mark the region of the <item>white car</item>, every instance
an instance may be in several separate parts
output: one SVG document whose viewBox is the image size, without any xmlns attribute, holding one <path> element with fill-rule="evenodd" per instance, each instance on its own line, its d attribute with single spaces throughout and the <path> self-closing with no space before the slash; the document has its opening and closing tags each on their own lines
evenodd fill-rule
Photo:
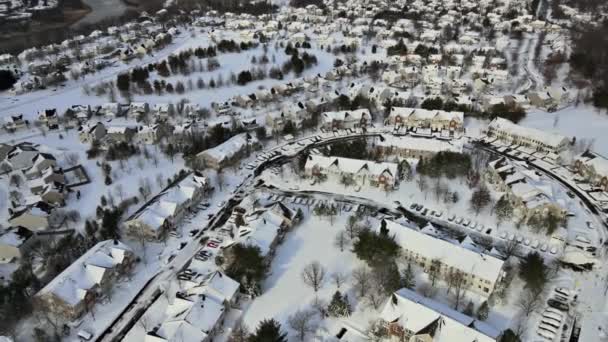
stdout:
<svg viewBox="0 0 608 342">
<path fill-rule="evenodd" d="M 531 245 L 530 247 L 534 249 L 537 249 L 539 246 L 539 242 L 538 240 L 534 240 Z"/>
<path fill-rule="evenodd" d="M 552 254 L 557 254 L 558 249 L 556 248 L 558 247 L 553 246 L 555 247 L 551 247 L 550 252 Z"/>
<path fill-rule="evenodd" d="M 540 249 L 542 252 L 546 252 L 548 248 L 547 244 L 543 243 L 542 245 L 541 243 Z"/>
<path fill-rule="evenodd" d="M 523 243 L 525 244 L 523 245 L 529 246 L 531 242 L 529 239 L 525 239 Z"/>
<path fill-rule="evenodd" d="M 513 241 L 515 239 L 515 235 L 512 233 L 510 233 L 508 237 L 509 242 L 510 241 Z"/>
<path fill-rule="evenodd" d="M 542 337 L 546 338 L 552 341 L 555 339 L 555 334 L 549 330 L 543 329 L 539 327 L 539 328 L 537 331 L 538 335 Z"/>
</svg>

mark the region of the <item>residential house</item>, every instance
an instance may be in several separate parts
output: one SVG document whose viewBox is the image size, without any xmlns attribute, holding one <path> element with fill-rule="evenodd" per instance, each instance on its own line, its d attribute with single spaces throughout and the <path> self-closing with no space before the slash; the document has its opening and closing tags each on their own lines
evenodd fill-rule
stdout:
<svg viewBox="0 0 608 342">
<path fill-rule="evenodd" d="M 95 141 L 99 142 L 106 136 L 107 132 L 105 125 L 101 121 L 96 123 L 89 123 L 82 125 L 78 128 L 79 140 L 84 144 L 90 144 Z"/>
<path fill-rule="evenodd" d="M 461 140 L 448 140 L 431 138 L 389 135 L 382 135 L 376 138 L 373 143 L 373 147 L 379 155 L 385 158 L 393 158 L 395 156 L 402 158 L 417 158 L 415 159 L 429 158 L 439 152 L 449 152 L 462 153 L 463 148 L 463 144 Z"/>
<path fill-rule="evenodd" d="M 4 128 L 8 131 L 14 132 L 15 131 L 19 129 L 24 128 L 27 124 L 27 120 L 23 119 L 23 114 L 13 114 L 15 115 L 11 115 L 4 118 Z"/>
<path fill-rule="evenodd" d="M 321 114 L 322 123 L 321 121 L 322 127 L 329 130 L 338 129 L 366 128 L 371 122 L 372 117 L 368 109 L 358 109 L 351 111 L 343 111 L 325 112 Z"/>
<path fill-rule="evenodd" d="M 587 151 L 576 157 L 574 164 L 574 170 L 592 185 L 601 189 L 604 191 L 608 191 L 608 160 L 598 154 L 588 151 Z"/>
<path fill-rule="evenodd" d="M 418 135 L 425 135 L 429 136 L 438 134 L 442 137 L 450 138 L 459 137 L 464 133 L 464 112 L 450 112 L 439 110 L 427 110 L 419 108 L 396 107 L 392 107 L 386 122 L 388 124 L 403 127 L 409 132 Z"/>
<path fill-rule="evenodd" d="M 70 320 L 74 320 L 92 309 L 97 299 L 106 296 L 116 281 L 123 276 L 131 271 L 135 263 L 135 255 L 129 247 L 116 240 L 107 240 L 98 243 L 94 246 L 62 272 L 36 294 L 35 299 L 38 303 L 54 314 L 58 315 Z"/>
<path fill-rule="evenodd" d="M 383 220 L 378 230 L 384 225 L 390 235 L 395 237 L 395 241 L 401 246 L 403 254 L 406 258 L 420 266 L 427 273 L 439 266 L 439 273 L 441 278 L 446 279 L 453 272 L 460 272 L 466 277 L 466 289 L 486 297 L 490 296 L 498 283 L 502 278 L 504 273 L 502 269 L 504 261 L 481 251 L 470 249 L 458 243 L 453 243 L 431 235 L 412 227 L 407 227 L 388 220 Z"/>
<path fill-rule="evenodd" d="M 497 342 L 500 334 L 496 329 L 483 322 L 477 320 L 432 299 L 423 296 L 409 289 L 405 288 L 392 294 L 382 309 L 380 315 L 380 319 L 387 329 L 390 341 L 428 342 L 439 341 L 454 341 Z"/>
<path fill-rule="evenodd" d="M 7 222 L 13 227 L 23 227 L 31 231 L 36 232 L 46 230 L 49 228 L 49 215 L 53 208 L 44 202 L 38 202 L 33 205 L 17 209 L 13 211 L 9 209 L 10 216 Z"/>
<path fill-rule="evenodd" d="M 259 143 L 256 138 L 248 133 L 243 133 L 235 136 L 215 147 L 204 151 L 196 155 L 197 161 L 208 167 L 219 170 L 234 163 L 252 151 L 259 148 Z"/>
<path fill-rule="evenodd" d="M 391 189 L 395 187 L 398 179 L 397 174 L 398 168 L 396 163 L 379 162 L 339 157 L 327 157 L 319 155 L 309 155 L 305 165 L 305 172 L 308 177 L 331 176 L 340 179 L 344 177 L 350 177 L 357 185 L 364 185 L 367 183 L 371 185 L 387 189 Z"/>
<path fill-rule="evenodd" d="M 500 118 L 495 118 L 489 125 L 487 129 L 487 135 L 512 144 L 527 147 L 539 151 L 548 152 L 558 154 L 566 149 L 570 143 L 569 139 L 561 135 L 536 129 L 518 125 L 506 119 Z"/>
<path fill-rule="evenodd" d="M 59 123 L 59 121 L 58 114 L 56 109 L 47 109 L 40 112 L 39 111 L 38 117 L 38 121 L 44 124 L 49 128 L 57 128 Z"/>
<path fill-rule="evenodd" d="M 125 230 L 129 235 L 150 240 L 158 240 L 163 238 L 168 231 L 173 229 L 193 207 L 197 205 L 209 190 L 208 179 L 199 173 L 195 172 L 189 174 L 179 181 L 167 188 L 147 202 L 131 216 L 125 220 L 123 225 Z"/>
<path fill-rule="evenodd" d="M 516 164 L 505 157 L 502 157 L 489 162 L 484 175 L 484 179 L 498 191 L 505 193 L 506 198 L 509 199 L 515 209 L 515 215 L 520 217 L 525 218 L 537 213 L 545 213 L 549 211 L 563 217 L 568 212 L 551 200 L 551 194 L 544 188 L 533 185 L 538 179 L 537 175 L 525 168 L 518 168 Z"/>
<path fill-rule="evenodd" d="M 0 233 L 0 264 L 10 263 L 20 259 L 27 253 L 32 244 L 35 240 L 35 234 L 26 228 L 22 227 L 13 227 L 7 229 Z"/>
</svg>

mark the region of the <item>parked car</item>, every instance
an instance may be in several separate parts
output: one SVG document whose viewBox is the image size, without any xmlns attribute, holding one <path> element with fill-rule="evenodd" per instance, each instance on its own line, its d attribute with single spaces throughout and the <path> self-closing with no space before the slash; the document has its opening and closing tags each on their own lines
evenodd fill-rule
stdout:
<svg viewBox="0 0 608 342">
<path fill-rule="evenodd" d="M 471 223 L 469 219 L 465 219 L 462 223 L 462 225 L 466 227 Z"/>
<path fill-rule="evenodd" d="M 78 334 L 77 334 L 80 340 L 83 341 L 88 341 L 92 339 L 93 335 L 89 332 L 87 330 L 81 329 L 83 330 L 79 330 Z"/>
<path fill-rule="evenodd" d="M 442 216 L 443 212 L 441 211 L 437 211 L 436 213 L 435 211 L 435 216 L 439 218 Z"/>
<path fill-rule="evenodd" d="M 463 222 L 463 218 L 462 217 L 458 217 L 455 221 L 455 223 L 460 224 L 464 223 Z"/>
<path fill-rule="evenodd" d="M 454 221 L 456 217 L 455 215 L 450 215 L 452 216 L 448 217 L 448 221 L 450 222 Z"/>
<path fill-rule="evenodd" d="M 549 306 L 562 311 L 568 311 L 569 309 L 569 305 L 558 300 L 552 298 L 548 300 L 547 303 Z"/>
<path fill-rule="evenodd" d="M 417 205 L 418 204 L 414 203 L 412 204 L 411 204 L 409 208 L 411 209 L 409 210 L 413 210 L 416 209 Z"/>
<path fill-rule="evenodd" d="M 548 247 L 544 242 L 542 245 L 541 243 L 540 249 L 542 252 L 546 252 L 548 248 Z"/>
<path fill-rule="evenodd" d="M 428 208 L 424 208 L 421 212 L 422 215 L 426 215 L 428 212 L 429 211 Z"/>
</svg>

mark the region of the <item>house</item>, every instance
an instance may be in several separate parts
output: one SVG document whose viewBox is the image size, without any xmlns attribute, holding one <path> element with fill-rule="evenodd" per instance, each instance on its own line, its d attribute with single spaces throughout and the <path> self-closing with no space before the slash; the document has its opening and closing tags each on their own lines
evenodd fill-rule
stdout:
<svg viewBox="0 0 608 342">
<path fill-rule="evenodd" d="M 391 107 L 389 115 L 385 122 L 388 124 L 406 128 L 407 131 L 420 135 L 431 135 L 438 134 L 445 137 L 460 137 L 464 132 L 464 112 L 450 112 L 439 110 L 427 110 L 419 108 L 397 107 Z"/>
<path fill-rule="evenodd" d="M 344 111 L 324 112 L 321 116 L 323 128 L 331 130 L 336 129 L 366 128 L 371 122 L 372 117 L 368 109 L 359 109 L 351 111 Z"/>
<path fill-rule="evenodd" d="M 167 188 L 147 202 L 126 220 L 123 225 L 125 230 L 129 235 L 154 240 L 162 239 L 168 231 L 173 229 L 193 207 L 197 205 L 209 190 L 208 179 L 199 173 L 195 172 L 186 176 L 179 181 Z"/>
<path fill-rule="evenodd" d="M 135 255 L 129 247 L 116 240 L 108 240 L 99 242 L 57 276 L 36 294 L 35 301 L 52 313 L 73 321 L 92 309 L 97 299 L 104 297 L 118 279 L 131 271 L 135 263 Z"/>
<path fill-rule="evenodd" d="M 383 220 L 378 228 L 379 231 L 384 225 L 390 235 L 395 237 L 395 241 L 401 246 L 404 257 L 417 264 L 427 273 L 433 268 L 439 267 L 440 278 L 447 279 L 451 272 L 461 272 L 467 280 L 467 290 L 486 297 L 491 295 L 495 287 L 502 278 L 504 273 L 502 270 L 504 261 L 478 250 L 472 250 L 460 244 L 446 241 L 421 231 L 416 228 L 410 228 L 388 220 Z"/>
<path fill-rule="evenodd" d="M 150 109 L 148 103 L 142 102 L 131 102 L 128 109 L 127 114 L 128 117 L 137 119 L 142 117 L 149 113 Z"/>
<path fill-rule="evenodd" d="M 15 131 L 19 129 L 24 128 L 27 124 L 27 120 L 24 120 L 23 115 L 24 114 L 13 114 L 15 115 L 11 115 L 4 118 L 4 128 L 8 131 Z"/>
<path fill-rule="evenodd" d="M 56 109 L 47 109 L 40 112 L 39 111 L 38 117 L 38 121 L 44 124 L 49 128 L 55 128 L 58 126 L 59 122 L 58 114 Z"/>
<path fill-rule="evenodd" d="M 608 191 L 608 160 L 598 154 L 588 151 L 587 151 L 577 156 L 574 162 L 574 170 L 592 185 L 598 187 L 604 191 Z"/>
<path fill-rule="evenodd" d="M 137 127 L 137 131 L 134 136 L 134 141 L 138 143 L 145 144 L 153 144 L 157 141 L 158 137 L 159 125 L 148 125 L 142 126 Z"/>
<path fill-rule="evenodd" d="M 36 232 L 45 230 L 49 228 L 49 215 L 52 209 L 49 205 L 43 202 L 39 202 L 33 205 L 13 211 L 8 220 L 9 224 L 13 227 L 23 227 L 31 231 Z"/>
<path fill-rule="evenodd" d="M 106 136 L 107 132 L 105 125 L 101 121 L 96 123 L 90 123 L 82 125 L 78 128 L 79 140 L 84 144 L 90 144 L 95 141 L 99 142 Z"/>
<path fill-rule="evenodd" d="M 388 158 L 393 156 L 397 156 L 401 158 L 414 158 L 418 159 L 429 158 L 439 152 L 448 152 L 462 153 L 463 148 L 463 144 L 461 140 L 450 140 L 418 137 L 391 135 L 382 135 L 376 138 L 373 143 L 374 148 L 379 155 Z"/>
<path fill-rule="evenodd" d="M 12 146 L 11 150 L 7 154 L 5 160 L 8 166 L 13 170 L 19 170 L 31 167 L 35 158 L 39 153 L 37 149 L 34 145 L 30 143 L 25 142 Z"/>
<path fill-rule="evenodd" d="M 30 179 L 41 176 L 42 172 L 48 168 L 57 166 L 56 158 L 52 155 L 47 153 L 38 153 L 32 160 L 32 166 L 27 169 L 22 170 L 25 175 L 27 179 Z"/>
<path fill-rule="evenodd" d="M 137 127 L 119 126 L 109 126 L 105 128 L 107 129 L 106 134 L 104 138 L 104 141 L 110 144 L 125 142 L 130 142 L 137 131 Z"/>
<path fill-rule="evenodd" d="M 241 158 L 259 147 L 259 143 L 256 138 L 248 133 L 243 133 L 235 136 L 215 147 L 204 151 L 196 155 L 197 162 L 201 163 L 206 166 L 214 169 L 219 170 L 236 162 Z"/>
<path fill-rule="evenodd" d="M 495 118 L 489 125 L 486 132 L 489 137 L 494 137 L 500 140 L 513 144 L 531 148 L 538 151 L 549 152 L 558 154 L 566 149 L 570 143 L 569 139 L 561 135 L 532 128 L 521 126 L 502 118 Z"/>
<path fill-rule="evenodd" d="M 525 218 L 537 213 L 545 213 L 549 211 L 559 216 L 565 216 L 567 212 L 553 201 L 550 199 L 551 195 L 546 189 L 539 187 L 533 185 L 537 177 L 534 173 L 524 168 L 520 170 L 515 163 L 505 157 L 501 157 L 489 162 L 484 175 L 484 179 L 498 191 L 503 192 L 515 209 L 515 214 L 520 217 Z"/>
<path fill-rule="evenodd" d="M 125 335 L 125 341 L 146 341 L 150 342 L 173 341 L 185 341 L 212 342 L 216 336 L 223 331 L 224 322 L 228 311 L 239 301 L 239 283 L 220 271 L 213 271 L 202 275 L 202 280 L 182 281 L 180 288 L 169 301 L 165 296 L 160 296 L 143 315 L 141 319 L 153 324 L 153 326 L 145 327 L 143 332 L 140 328 L 135 327 Z"/>
<path fill-rule="evenodd" d="M 391 341 L 429 342 L 436 341 L 454 341 L 497 342 L 500 334 L 496 329 L 488 325 L 434 300 L 423 296 L 409 289 L 405 288 L 392 294 L 382 309 L 380 315 L 381 322 L 386 326 Z"/>
<path fill-rule="evenodd" d="M 342 179 L 345 177 L 351 178 L 356 184 L 361 185 L 368 183 L 373 186 L 389 189 L 394 188 L 397 182 L 397 164 L 384 162 L 379 163 L 371 161 L 338 157 L 327 157 L 319 155 L 309 155 L 305 165 L 305 172 L 308 177 L 330 176 Z"/>
<path fill-rule="evenodd" d="M 35 240 L 35 234 L 26 228 L 22 227 L 13 227 L 7 229 L 0 233 L 0 264 L 10 263 L 22 258 L 27 252 Z"/>
</svg>

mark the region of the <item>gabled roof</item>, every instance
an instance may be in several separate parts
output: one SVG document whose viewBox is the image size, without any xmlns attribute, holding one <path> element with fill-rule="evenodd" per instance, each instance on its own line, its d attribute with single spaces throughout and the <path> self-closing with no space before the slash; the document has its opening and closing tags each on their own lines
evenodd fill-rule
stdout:
<svg viewBox="0 0 608 342">
<path fill-rule="evenodd" d="M 499 333 L 495 328 L 450 308 L 446 305 L 425 297 L 413 291 L 404 288 L 392 294 L 382 310 L 380 316 L 386 322 L 398 324 L 407 330 L 412 331 L 415 335 L 422 334 L 428 334 L 434 337 L 433 341 L 493 342 L 497 341 Z"/>
</svg>

